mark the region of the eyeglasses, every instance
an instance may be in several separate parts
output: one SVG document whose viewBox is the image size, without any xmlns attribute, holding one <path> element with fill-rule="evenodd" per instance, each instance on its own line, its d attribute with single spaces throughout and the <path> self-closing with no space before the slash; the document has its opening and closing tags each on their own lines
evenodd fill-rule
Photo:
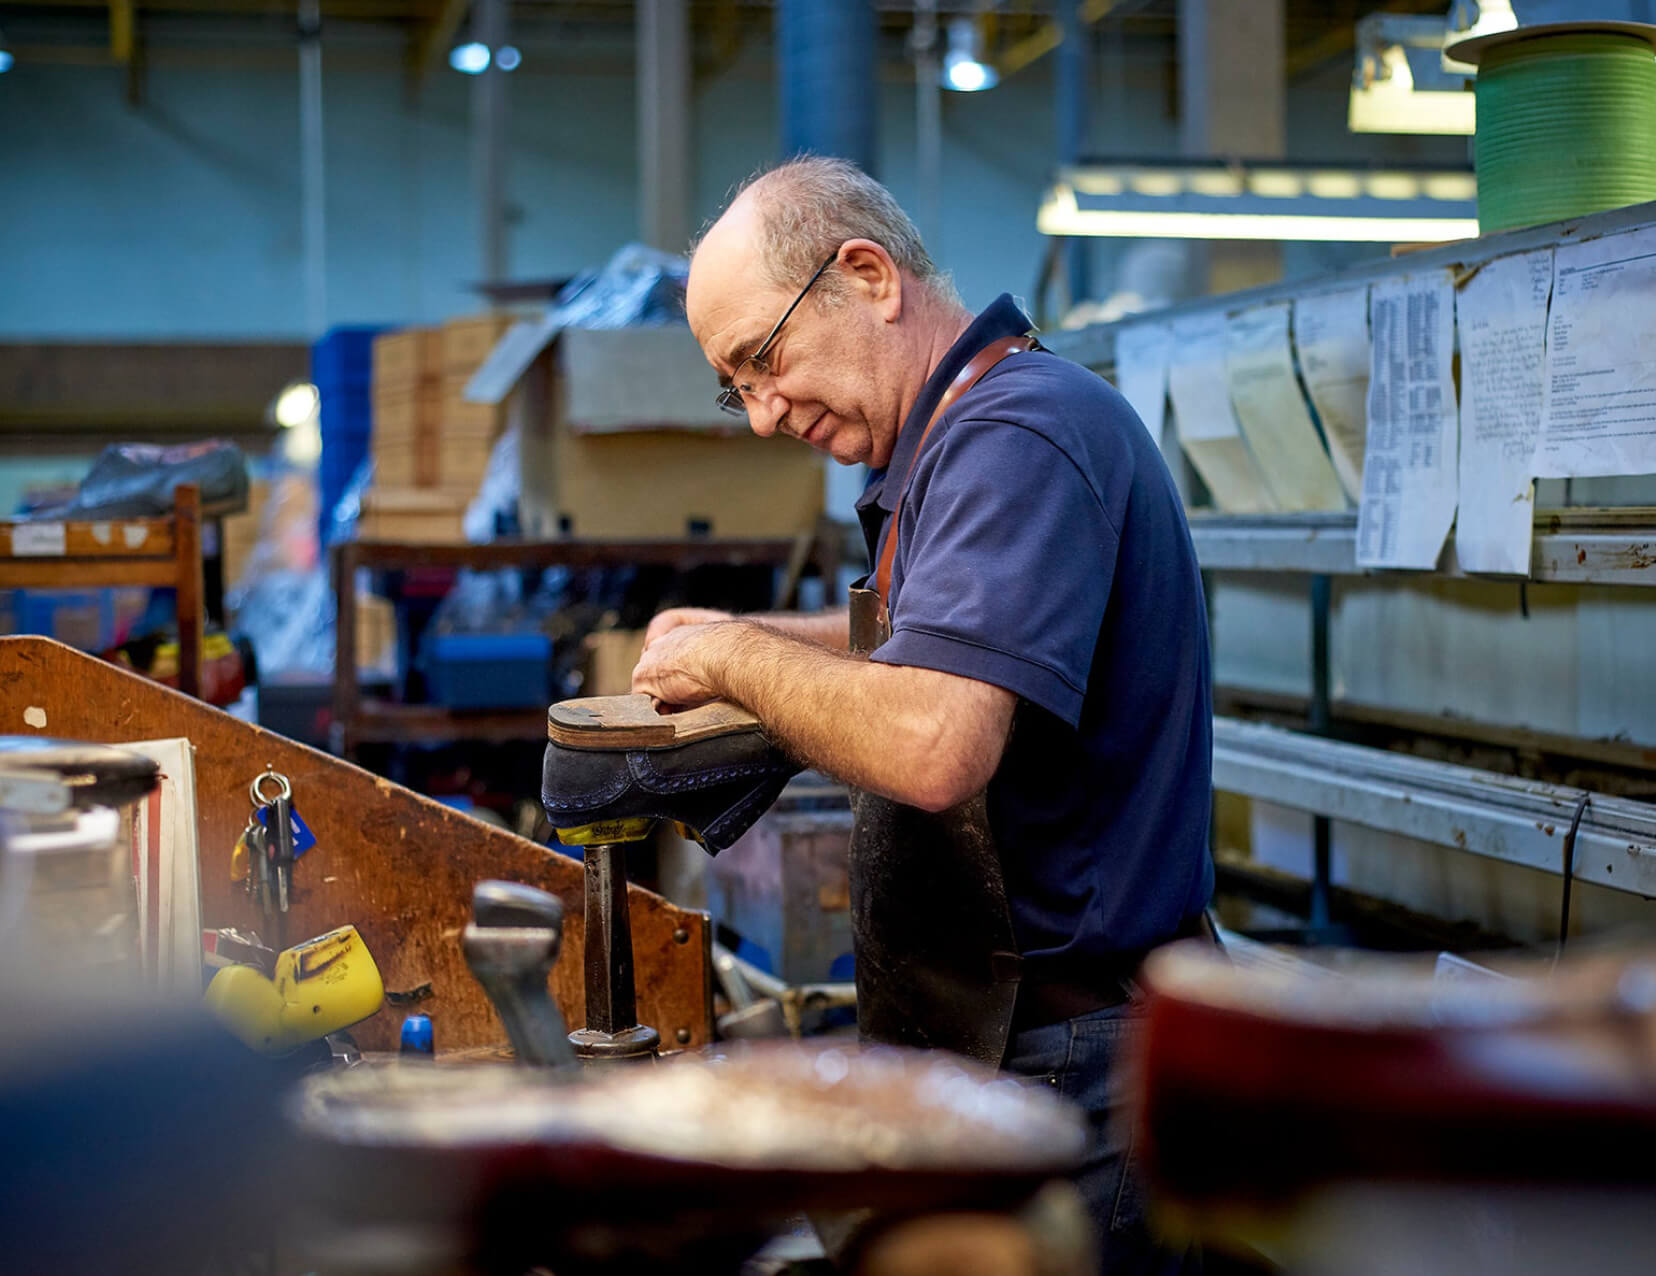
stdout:
<svg viewBox="0 0 1656 1276">
<path fill-rule="evenodd" d="M 837 248 L 822 263 L 755 351 L 744 359 L 733 371 L 730 385 L 720 391 L 716 398 L 717 406 L 727 414 L 738 417 L 747 417 L 747 409 L 743 397 L 744 391 L 751 391 L 751 384 L 744 387 L 739 381 L 744 369 L 751 367 L 759 376 L 768 375 L 770 369 L 764 357 L 774 343 L 784 324 L 830 265 L 837 259 L 839 249 Z"/>
</svg>

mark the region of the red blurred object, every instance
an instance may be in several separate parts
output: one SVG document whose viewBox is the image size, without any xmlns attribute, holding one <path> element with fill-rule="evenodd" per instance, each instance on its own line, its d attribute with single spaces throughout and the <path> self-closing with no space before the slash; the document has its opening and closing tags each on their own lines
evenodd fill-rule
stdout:
<svg viewBox="0 0 1656 1276">
<path fill-rule="evenodd" d="M 248 684 L 251 666 L 250 653 L 221 631 L 208 630 L 203 641 L 201 700 L 211 705 L 222 707 L 232 704 L 240 697 Z M 175 637 L 152 636 L 130 640 L 102 653 L 103 658 L 173 688 L 179 685 L 179 644 Z"/>
</svg>

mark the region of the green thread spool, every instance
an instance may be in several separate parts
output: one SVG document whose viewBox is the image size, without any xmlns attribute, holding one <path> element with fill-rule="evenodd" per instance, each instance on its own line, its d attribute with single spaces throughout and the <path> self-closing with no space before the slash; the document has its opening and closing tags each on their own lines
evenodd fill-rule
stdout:
<svg viewBox="0 0 1656 1276">
<path fill-rule="evenodd" d="M 1656 60 L 1650 39 L 1656 28 L 1632 23 L 1572 23 L 1534 27 L 1468 41 L 1449 50 L 1451 59 L 1476 62 L 1476 159 L 1479 227 L 1482 234 L 1532 226 L 1656 199 Z"/>
</svg>

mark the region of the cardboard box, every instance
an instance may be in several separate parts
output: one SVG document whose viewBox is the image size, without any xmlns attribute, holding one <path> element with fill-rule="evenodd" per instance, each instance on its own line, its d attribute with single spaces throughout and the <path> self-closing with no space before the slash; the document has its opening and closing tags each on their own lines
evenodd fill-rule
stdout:
<svg viewBox="0 0 1656 1276">
<path fill-rule="evenodd" d="M 717 383 L 686 327 L 569 331 L 535 361 L 510 399 L 511 420 L 520 431 L 522 482 L 519 511 L 525 535 L 620 539 L 751 538 L 791 537 L 814 530 L 824 504 L 824 458 L 794 439 L 760 439 L 714 406 Z M 572 403 L 583 420 L 571 419 Z"/>
<path fill-rule="evenodd" d="M 396 665 L 396 621 L 394 605 L 388 599 L 375 594 L 359 592 L 356 597 L 357 617 L 355 652 L 358 669 L 382 674 L 394 672 Z"/>
<path fill-rule="evenodd" d="M 584 696 L 624 695 L 631 691 L 631 674 L 642 652 L 645 630 L 608 630 L 589 634 L 584 641 L 587 659 L 580 694 Z"/>
<path fill-rule="evenodd" d="M 463 519 L 467 497 L 440 489 L 382 487 L 377 485 L 364 492 L 358 527 L 359 539 L 409 543 L 460 543 L 464 542 Z"/>
<path fill-rule="evenodd" d="M 373 341 L 373 385 L 377 395 L 381 388 L 407 388 L 442 374 L 442 330 L 434 327 L 412 327 L 380 335 Z"/>
<path fill-rule="evenodd" d="M 452 318 L 444 322 L 441 331 L 441 363 L 444 377 L 460 374 L 462 383 L 480 366 L 513 321 L 509 315 L 485 314 Z"/>
</svg>

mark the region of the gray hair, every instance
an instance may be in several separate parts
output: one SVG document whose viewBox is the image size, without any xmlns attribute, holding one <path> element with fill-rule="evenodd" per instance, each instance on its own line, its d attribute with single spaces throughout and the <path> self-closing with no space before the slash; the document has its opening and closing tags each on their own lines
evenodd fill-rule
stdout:
<svg viewBox="0 0 1656 1276">
<path fill-rule="evenodd" d="M 884 246 L 895 264 L 943 301 L 960 302 L 949 275 L 933 263 L 916 226 L 888 190 L 848 160 L 807 154 L 753 175 L 735 193 L 752 192 L 759 211 L 761 269 L 778 288 L 801 288 L 832 251 L 849 239 L 864 238 Z M 842 301 L 849 291 L 839 273 L 828 271 L 816 287 L 825 305 Z"/>
</svg>

